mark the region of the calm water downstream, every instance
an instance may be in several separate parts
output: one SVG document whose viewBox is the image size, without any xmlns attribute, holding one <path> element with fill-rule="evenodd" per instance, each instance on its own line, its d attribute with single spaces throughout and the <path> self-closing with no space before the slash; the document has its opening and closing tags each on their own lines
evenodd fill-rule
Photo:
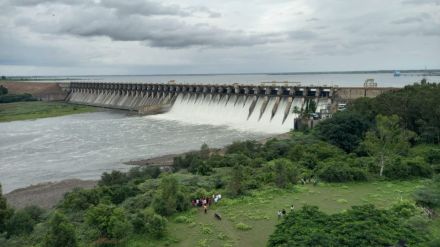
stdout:
<svg viewBox="0 0 440 247">
<path fill-rule="evenodd" d="M 92 179 L 99 178 L 102 172 L 114 169 L 128 169 L 122 162 L 126 161 L 198 149 L 204 142 L 213 147 L 219 147 L 230 143 L 235 140 L 254 139 L 268 136 L 264 133 L 240 131 L 223 126 L 183 124 L 179 122 L 149 117 L 141 117 L 127 116 L 123 113 L 111 112 L 99 112 L 27 121 L 19 121 L 4 123 L 0 123 L 0 182 L 2 183 L 4 192 L 30 185 L 47 181 L 55 181 L 69 178 Z"/>
</svg>

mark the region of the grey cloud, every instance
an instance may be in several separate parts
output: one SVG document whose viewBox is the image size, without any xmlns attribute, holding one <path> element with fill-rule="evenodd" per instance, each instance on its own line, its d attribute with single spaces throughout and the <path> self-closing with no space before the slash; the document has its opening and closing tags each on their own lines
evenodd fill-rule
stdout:
<svg viewBox="0 0 440 247">
<path fill-rule="evenodd" d="M 93 1 L 87 0 L 9 0 L 8 4 L 12 6 L 33 6 L 43 4 L 58 4 L 75 5 L 80 4 L 93 3 Z"/>
<path fill-rule="evenodd" d="M 171 5 L 167 6 L 156 2 L 140 0 L 121 1 L 119 0 L 102 0 L 100 5 L 101 5 L 107 8 L 115 9 L 119 14 L 124 15 L 130 15 L 137 14 L 145 16 L 158 15 L 173 15 L 186 16 L 190 15 L 190 12 L 181 8 L 180 6 L 176 5 Z"/>
<path fill-rule="evenodd" d="M 116 16 L 112 13 L 101 9 L 90 9 L 76 12 L 69 16 L 65 16 L 56 22 L 49 20 L 42 22 L 36 22 L 35 20 L 22 18 L 16 21 L 17 24 L 27 26 L 36 31 L 85 37 L 103 36 L 118 41 L 139 41 L 144 42 L 154 47 L 175 48 L 183 48 L 196 46 L 217 47 L 246 46 L 250 46 L 262 44 L 275 41 L 281 37 L 277 34 L 258 34 L 236 30 L 229 30 L 220 28 L 205 24 L 199 24 L 191 25 L 173 18 L 149 18 L 141 16 L 128 16 L 124 17 Z M 100 11 L 100 19 L 95 18 L 97 11 Z"/>
<path fill-rule="evenodd" d="M 292 31 L 288 33 L 288 35 L 291 39 L 300 40 L 310 40 L 315 39 L 319 36 L 314 32 L 305 30 L 295 30 L 297 31 Z"/>
<path fill-rule="evenodd" d="M 394 24 L 402 24 L 415 23 L 422 22 L 423 20 L 422 18 L 418 17 L 405 17 L 407 18 L 402 18 L 391 22 Z"/>
<path fill-rule="evenodd" d="M 306 20 L 308 22 L 315 22 L 319 20 L 318 18 L 311 18 Z"/>
<path fill-rule="evenodd" d="M 88 7 L 96 7 L 102 6 L 102 7 L 114 10 L 120 15 L 124 16 L 131 15 L 135 15 L 152 16 L 159 15 L 182 16 L 190 16 L 199 13 L 205 14 L 209 17 L 214 18 L 221 17 L 220 13 L 213 11 L 206 7 L 201 6 L 193 7 L 187 7 L 185 8 L 175 4 L 171 5 L 166 5 L 159 2 L 148 0 L 131 0 L 127 1 L 115 0 L 102 0 L 96 4 L 93 0 L 9 0 L 8 4 L 12 6 L 33 6 L 41 4 L 61 4 L 73 6 L 78 5 L 84 5 Z"/>
<path fill-rule="evenodd" d="M 13 36 L 10 34 L 4 34 L 0 36 L 0 42 L 2 45 L 2 47 L 7 47 L 7 49 L 0 49 L 0 65 L 27 65 L 42 66 L 53 65 L 60 66 L 73 65 L 78 63 L 78 56 L 74 56 L 73 54 L 67 54 L 65 50 L 61 50 L 57 48 L 51 47 L 28 44 L 24 43 L 22 40 L 15 38 L 10 38 Z"/>
<path fill-rule="evenodd" d="M 403 1 L 404 4 L 421 5 L 432 4 L 436 5 L 440 5 L 440 0 L 407 0 Z"/>
</svg>

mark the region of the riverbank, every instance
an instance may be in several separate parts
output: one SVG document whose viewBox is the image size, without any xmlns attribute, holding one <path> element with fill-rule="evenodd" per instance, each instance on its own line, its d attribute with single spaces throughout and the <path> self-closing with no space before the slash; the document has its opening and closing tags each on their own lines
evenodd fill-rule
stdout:
<svg viewBox="0 0 440 247">
<path fill-rule="evenodd" d="M 38 184 L 14 190 L 5 195 L 9 204 L 16 208 L 22 208 L 31 205 L 36 205 L 43 208 L 49 209 L 56 205 L 63 197 L 65 193 L 72 191 L 75 188 L 93 188 L 99 181 L 93 180 L 68 179 L 57 182 L 51 182 Z M 146 159 L 136 160 L 124 162 L 124 164 L 134 166 L 152 166 L 169 167 L 173 165 L 173 161 L 175 157 L 187 154 L 196 151 L 189 151 L 187 152 L 158 156 Z M 262 144 L 273 138 L 284 139 L 289 138 L 290 134 L 288 133 L 284 133 L 282 134 L 269 137 L 258 140 Z M 219 154 L 223 154 L 225 150 L 225 147 L 221 148 L 211 149 L 211 152 Z"/>
<path fill-rule="evenodd" d="M 51 102 L 34 101 L 30 102 L 18 102 L 12 103 L 0 104 L 0 122 L 5 122 L 23 120 L 30 120 L 42 118 L 61 116 L 81 113 L 92 112 L 98 111 L 98 108 L 88 106 L 74 105 L 63 102 Z"/>
<path fill-rule="evenodd" d="M 17 189 L 9 193 L 5 194 L 6 199 L 7 197 L 8 204 L 18 209 L 33 205 L 36 205 L 42 208 L 49 209 L 56 205 L 63 197 L 65 193 L 71 191 L 75 188 L 86 188 L 84 189 L 92 188 L 97 185 L 97 181 L 90 180 L 70 179 L 57 182 L 40 183 L 42 184 L 32 185 L 28 187 Z"/>
<path fill-rule="evenodd" d="M 169 167 L 173 165 L 174 158 L 180 156 L 194 152 L 197 152 L 197 150 L 193 150 L 193 151 L 184 152 L 184 153 L 173 154 L 169 154 L 145 159 L 135 160 L 125 162 L 123 163 L 127 165 L 138 166 L 154 166 Z M 290 137 L 290 133 L 285 133 L 281 134 L 275 135 L 258 140 L 257 141 L 262 144 L 264 144 L 269 140 L 275 138 L 279 139 L 280 140 L 287 139 Z M 211 149 L 210 148 L 210 152 L 213 153 L 223 155 L 226 147 L 221 148 Z"/>
</svg>

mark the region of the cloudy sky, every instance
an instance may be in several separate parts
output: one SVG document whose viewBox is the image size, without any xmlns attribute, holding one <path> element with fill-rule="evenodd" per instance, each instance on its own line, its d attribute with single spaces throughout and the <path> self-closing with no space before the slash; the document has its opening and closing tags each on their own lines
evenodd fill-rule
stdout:
<svg viewBox="0 0 440 247">
<path fill-rule="evenodd" d="M 386 69 L 440 69 L 440 0 L 226 0 L 216 1 L 194 0 L 5 0 L 0 0 L 0 75 L 60 75 L 127 74 L 279 72 L 364 70 Z"/>
</svg>

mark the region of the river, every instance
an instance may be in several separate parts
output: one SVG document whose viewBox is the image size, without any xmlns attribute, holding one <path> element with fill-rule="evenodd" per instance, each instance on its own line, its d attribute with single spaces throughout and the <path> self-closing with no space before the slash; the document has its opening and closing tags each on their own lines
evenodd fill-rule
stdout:
<svg viewBox="0 0 440 247">
<path fill-rule="evenodd" d="M 124 161 L 147 158 L 199 149 L 204 142 L 211 147 L 219 147 L 229 144 L 236 140 L 259 139 L 269 135 L 266 133 L 241 131 L 225 126 L 187 124 L 180 122 L 151 117 L 128 116 L 122 112 L 109 112 L 88 113 L 27 121 L 19 121 L 0 123 L 0 181 L 6 193 L 12 190 L 34 184 L 50 181 L 56 181 L 70 178 L 89 179 L 98 179 L 103 172 L 115 169 L 120 170 L 125 170 L 129 167 L 123 164 Z"/>
</svg>

